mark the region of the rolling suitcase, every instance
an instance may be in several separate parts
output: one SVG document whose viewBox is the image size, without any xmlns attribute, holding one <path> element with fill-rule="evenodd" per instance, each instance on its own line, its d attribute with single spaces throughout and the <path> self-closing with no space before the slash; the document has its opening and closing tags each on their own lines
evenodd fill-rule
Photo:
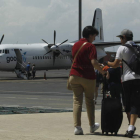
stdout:
<svg viewBox="0 0 140 140">
<path fill-rule="evenodd" d="M 104 76 L 103 87 L 103 97 L 102 101 L 101 114 L 101 124 L 102 134 L 106 133 L 107 136 L 110 131 L 111 134 L 115 133 L 116 136 L 117 134 L 119 129 L 122 123 L 123 117 L 122 109 L 122 105 L 120 100 L 115 98 L 111 98 L 110 96 L 106 97 L 106 79 Z"/>
</svg>

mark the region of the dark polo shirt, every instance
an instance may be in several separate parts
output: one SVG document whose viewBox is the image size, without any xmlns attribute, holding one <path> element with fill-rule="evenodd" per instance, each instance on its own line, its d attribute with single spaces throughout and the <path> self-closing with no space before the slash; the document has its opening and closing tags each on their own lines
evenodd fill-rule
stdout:
<svg viewBox="0 0 140 140">
<path fill-rule="evenodd" d="M 92 80 L 96 79 L 94 68 L 92 64 L 91 65 L 91 60 L 93 59 L 97 59 L 97 56 L 96 49 L 95 45 L 94 45 L 90 43 L 84 38 L 80 39 L 78 42 L 77 41 L 74 45 L 72 49 L 72 54 L 73 60 L 74 58 L 76 54 L 76 53 L 82 45 L 84 42 L 88 42 L 87 44 L 83 46 L 83 47 L 78 54 L 72 68 L 70 72 L 70 75 L 74 75 L 88 79 Z"/>
</svg>

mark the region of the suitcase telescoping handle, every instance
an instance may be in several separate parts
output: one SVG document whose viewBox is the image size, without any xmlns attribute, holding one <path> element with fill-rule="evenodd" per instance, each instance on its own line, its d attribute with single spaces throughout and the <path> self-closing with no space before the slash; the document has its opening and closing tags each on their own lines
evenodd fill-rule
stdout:
<svg viewBox="0 0 140 140">
<path fill-rule="evenodd" d="M 106 92 L 107 88 L 107 85 L 106 74 L 103 76 L 103 99 L 105 99 Z"/>
</svg>

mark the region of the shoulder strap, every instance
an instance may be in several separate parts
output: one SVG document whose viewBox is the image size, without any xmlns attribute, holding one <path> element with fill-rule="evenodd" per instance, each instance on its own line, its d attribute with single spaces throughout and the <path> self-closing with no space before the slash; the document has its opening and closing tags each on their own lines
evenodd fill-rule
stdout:
<svg viewBox="0 0 140 140">
<path fill-rule="evenodd" d="M 125 64 L 129 67 L 127 62 L 123 59 L 122 60 L 124 63 L 125 61 Z"/>
<path fill-rule="evenodd" d="M 125 46 L 132 50 L 137 56 L 137 53 L 135 49 L 135 48 L 139 46 L 136 44 L 135 43 L 135 47 L 131 46 L 133 45 L 127 44 L 122 45 Z"/>
<path fill-rule="evenodd" d="M 132 50 L 135 54 L 136 55 L 137 55 L 134 47 L 129 44 L 125 44 L 122 46 L 125 46 Z M 122 62 L 123 60 L 128 67 L 128 64 L 123 58 L 122 60 Z"/>
<path fill-rule="evenodd" d="M 71 69 L 77 56 L 79 52 L 86 43 L 87 45 L 87 42 L 84 42 L 77 52 L 73 60 L 73 62 L 71 66 Z"/>
</svg>

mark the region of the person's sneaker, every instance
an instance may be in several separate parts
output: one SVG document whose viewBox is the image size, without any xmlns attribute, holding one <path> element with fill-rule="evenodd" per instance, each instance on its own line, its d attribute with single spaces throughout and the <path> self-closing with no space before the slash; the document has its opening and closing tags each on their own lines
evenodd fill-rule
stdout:
<svg viewBox="0 0 140 140">
<path fill-rule="evenodd" d="M 83 131 L 81 127 L 75 127 L 74 132 L 75 135 L 83 135 Z"/>
<path fill-rule="evenodd" d="M 134 132 L 135 131 L 132 130 L 128 131 L 128 137 L 131 138 L 133 137 L 134 133 Z"/>
<path fill-rule="evenodd" d="M 123 136 L 127 137 L 132 138 L 136 130 L 136 127 L 135 127 L 133 132 L 132 130 L 130 131 L 127 130 L 125 135 Z"/>
<path fill-rule="evenodd" d="M 99 127 L 100 126 L 99 123 L 96 123 L 92 126 L 90 126 L 90 133 L 94 133 Z"/>
</svg>

